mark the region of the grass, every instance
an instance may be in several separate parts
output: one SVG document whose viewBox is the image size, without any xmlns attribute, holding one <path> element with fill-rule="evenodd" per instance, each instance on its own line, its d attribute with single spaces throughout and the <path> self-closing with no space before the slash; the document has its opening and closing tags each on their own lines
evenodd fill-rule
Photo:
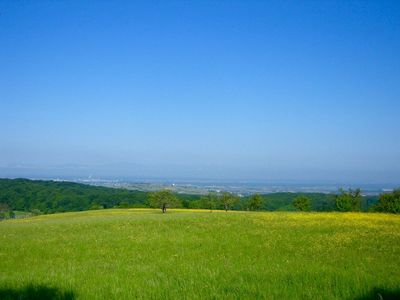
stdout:
<svg viewBox="0 0 400 300">
<path fill-rule="evenodd" d="M 400 216 L 393 215 L 356 213 L 222 212 L 171 210 L 163 216 L 158 210 L 144 209 L 106 210 L 48 215 L 0 222 L 0 298 L 5 299 L 47 298 L 40 296 L 47 295 L 59 299 L 235 299 L 381 299 L 398 299 L 400 295 Z"/>
</svg>

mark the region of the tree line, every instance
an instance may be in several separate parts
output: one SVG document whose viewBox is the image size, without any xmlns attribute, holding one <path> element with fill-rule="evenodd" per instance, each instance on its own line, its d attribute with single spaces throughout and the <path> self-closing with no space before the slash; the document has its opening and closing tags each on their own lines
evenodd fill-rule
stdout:
<svg viewBox="0 0 400 300">
<path fill-rule="evenodd" d="M 151 207 L 159 207 L 164 212 L 170 207 L 175 207 L 195 209 L 206 209 L 212 211 L 216 209 L 225 210 L 274 211 L 279 210 L 288 211 L 292 210 L 309 211 L 372 211 L 400 213 L 400 193 L 399 189 L 389 193 L 384 193 L 379 196 L 362 196 L 361 190 L 340 190 L 339 194 L 305 193 L 291 193 L 255 194 L 250 196 L 242 197 L 227 192 L 219 193 L 211 192 L 205 195 L 198 195 L 176 194 L 169 190 L 164 190 L 157 192 L 148 192 L 93 186 L 69 182 L 65 182 L 19 179 L 0 179 L 0 218 L 6 218 L 15 216 L 15 212 L 27 212 L 35 214 L 110 208 Z"/>
<path fill-rule="evenodd" d="M 360 189 L 350 189 L 348 190 L 340 189 L 339 194 L 335 195 L 332 202 L 333 210 L 341 212 L 358 212 L 362 211 L 362 203 L 363 198 Z M 198 208 L 207 209 L 211 211 L 215 209 L 223 209 L 226 211 L 230 210 L 241 201 L 239 197 L 229 192 L 215 193 L 210 193 L 200 198 Z M 378 202 L 370 206 L 368 211 L 373 212 L 400 213 L 400 189 L 396 189 L 392 192 L 388 193 L 382 193 L 379 197 Z M 150 193 L 149 197 L 150 201 L 149 203 L 151 207 L 157 207 L 161 208 L 164 214 L 168 207 L 181 207 L 182 203 L 178 199 L 171 190 L 165 189 L 160 191 Z M 258 211 L 262 210 L 263 204 L 263 199 L 261 194 L 254 194 L 246 199 L 242 204 L 242 210 Z M 293 200 L 292 204 L 295 209 L 299 211 L 312 211 L 311 200 L 307 195 L 299 195 Z"/>
</svg>

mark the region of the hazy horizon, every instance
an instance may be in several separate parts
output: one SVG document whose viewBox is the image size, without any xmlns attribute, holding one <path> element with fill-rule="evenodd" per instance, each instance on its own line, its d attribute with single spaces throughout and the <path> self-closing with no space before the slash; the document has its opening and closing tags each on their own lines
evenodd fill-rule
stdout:
<svg viewBox="0 0 400 300">
<path fill-rule="evenodd" d="M 303 180 L 400 184 L 400 54 L 400 2 L 393 1 L 311 2 L 281 1 L 226 1 L 116 2 L 38 2 L 0 1 L 0 177 L 76 177 L 205 178 L 217 180 Z"/>
<path fill-rule="evenodd" d="M 241 182 L 251 184 L 262 184 L 266 186 L 276 184 L 284 184 L 289 186 L 294 184 L 313 185 L 337 185 L 342 186 L 371 185 L 369 184 L 395 188 L 400 185 L 400 180 L 383 179 L 378 180 L 374 178 L 369 174 L 361 174 L 349 169 L 344 175 L 340 169 L 335 171 L 329 170 L 312 170 L 306 173 L 304 169 L 297 170 L 297 173 L 291 170 L 291 177 L 287 177 L 287 170 L 276 169 L 270 172 L 266 172 L 262 169 L 247 168 L 243 167 L 229 168 L 225 166 L 215 167 L 216 166 L 197 167 L 192 165 L 179 166 L 162 164 L 146 165 L 126 163 L 122 164 L 86 165 L 55 165 L 46 167 L 42 167 L 33 165 L 18 165 L 0 166 L 0 178 L 60 179 L 67 180 L 82 180 L 86 179 L 101 180 L 113 180 L 139 182 L 203 182 L 217 183 L 224 182 Z M 387 172 L 380 177 L 388 176 Z M 319 173 L 319 177 L 314 175 Z M 377 174 L 376 170 L 373 175 Z"/>
</svg>

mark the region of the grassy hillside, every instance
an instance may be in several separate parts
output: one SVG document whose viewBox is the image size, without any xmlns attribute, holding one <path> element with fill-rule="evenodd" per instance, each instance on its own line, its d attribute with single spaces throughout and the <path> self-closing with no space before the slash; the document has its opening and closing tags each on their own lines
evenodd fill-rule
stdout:
<svg viewBox="0 0 400 300">
<path fill-rule="evenodd" d="M 50 295 L 65 299 L 223 299 L 379 299 L 378 293 L 386 299 L 400 297 L 400 216 L 396 215 L 351 213 L 215 212 L 180 210 L 172 210 L 163 215 L 158 210 L 144 209 L 112 209 L 106 210 L 46 215 L 24 219 L 0 222 L 0 298 L 25 296 L 43 298 Z"/>
</svg>

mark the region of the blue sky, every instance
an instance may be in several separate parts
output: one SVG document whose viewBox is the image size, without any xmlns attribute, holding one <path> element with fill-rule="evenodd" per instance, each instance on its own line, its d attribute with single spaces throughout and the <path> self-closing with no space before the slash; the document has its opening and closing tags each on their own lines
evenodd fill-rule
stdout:
<svg viewBox="0 0 400 300">
<path fill-rule="evenodd" d="M 400 182 L 400 1 L 92 1 L 0 1 L 0 176 L 22 176 L 33 173 L 43 175 L 75 175 L 192 178 L 329 180 L 371 182 Z"/>
</svg>

